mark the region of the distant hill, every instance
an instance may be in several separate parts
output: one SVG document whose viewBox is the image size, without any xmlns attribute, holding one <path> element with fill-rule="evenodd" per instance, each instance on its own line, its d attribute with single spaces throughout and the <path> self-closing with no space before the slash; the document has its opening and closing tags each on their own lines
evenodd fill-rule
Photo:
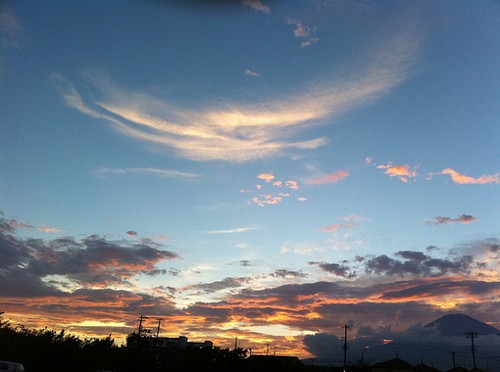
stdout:
<svg viewBox="0 0 500 372">
<path fill-rule="evenodd" d="M 500 330 L 496 329 L 496 328 L 463 314 L 448 314 L 426 325 L 427 328 L 435 328 L 444 336 L 462 336 L 469 332 L 476 332 L 481 335 L 495 334 L 500 335 Z"/>
</svg>

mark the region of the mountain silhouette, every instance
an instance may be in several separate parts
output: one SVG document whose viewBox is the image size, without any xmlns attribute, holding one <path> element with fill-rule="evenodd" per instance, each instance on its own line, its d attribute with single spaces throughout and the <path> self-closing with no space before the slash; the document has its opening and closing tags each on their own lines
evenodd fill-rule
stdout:
<svg viewBox="0 0 500 372">
<path fill-rule="evenodd" d="M 442 336 L 462 336 L 469 332 L 476 332 L 481 335 L 495 334 L 500 335 L 500 330 L 464 314 L 448 314 L 424 326 L 427 328 L 434 328 L 439 331 Z"/>
</svg>

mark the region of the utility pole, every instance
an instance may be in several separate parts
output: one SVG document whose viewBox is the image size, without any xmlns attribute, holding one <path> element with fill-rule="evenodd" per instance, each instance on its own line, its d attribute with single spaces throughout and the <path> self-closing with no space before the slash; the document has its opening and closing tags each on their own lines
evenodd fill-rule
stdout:
<svg viewBox="0 0 500 372">
<path fill-rule="evenodd" d="M 343 371 L 345 372 L 347 367 L 347 348 L 348 350 L 347 341 L 347 329 L 350 327 L 346 324 L 343 326 L 344 330 L 344 344 L 342 347 L 344 351 L 343 367 Z"/>
<path fill-rule="evenodd" d="M 160 317 L 155 319 L 158 320 L 158 325 L 157 329 L 156 338 L 160 337 L 159 336 L 161 323 L 164 319 Z"/>
<path fill-rule="evenodd" d="M 235 351 L 237 348 L 238 341 L 238 337 L 235 337 L 234 348 Z"/>
<path fill-rule="evenodd" d="M 453 365 L 453 369 L 457 368 L 456 367 L 455 354 L 454 350 L 453 352 L 449 352 L 452 354 Z"/>
<path fill-rule="evenodd" d="M 146 316 L 140 315 L 139 320 L 139 326 L 138 333 L 138 337 L 141 337 L 143 329 L 142 324 L 143 320 L 148 319 L 148 317 Z"/>
<path fill-rule="evenodd" d="M 475 353 L 474 338 L 478 338 L 478 333 L 476 332 L 471 332 L 473 331 L 466 333 L 466 337 L 471 339 L 471 346 L 472 350 L 473 362 L 474 371 L 476 371 L 477 367 L 476 366 L 476 360 Z"/>
</svg>

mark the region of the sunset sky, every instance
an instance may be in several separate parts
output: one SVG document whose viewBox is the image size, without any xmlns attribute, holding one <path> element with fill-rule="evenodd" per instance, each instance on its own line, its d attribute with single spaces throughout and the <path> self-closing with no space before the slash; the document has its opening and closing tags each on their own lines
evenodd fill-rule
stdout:
<svg viewBox="0 0 500 372">
<path fill-rule="evenodd" d="M 150 316 L 145 326 L 155 328 L 157 316 L 164 319 L 161 335 L 213 341 L 217 346 L 232 347 L 236 336 L 240 345 L 263 353 L 269 343 L 278 355 L 319 356 L 322 338 L 343 336 L 343 324 L 350 324 L 350 336 L 367 346 L 380 345 L 418 323 L 425 324 L 447 313 L 463 313 L 500 328 L 500 294 L 500 5 L 494 1 L 278 1 L 252 0 L 230 1 L 132 0 L 35 2 L 21 0 L 2 2 L 0 10 L 1 43 L 0 170 L 0 311 L 15 324 L 62 329 L 90 337 L 111 335 L 120 342 L 136 328 L 139 314 Z M 341 359 L 340 347 L 332 357 Z"/>
</svg>

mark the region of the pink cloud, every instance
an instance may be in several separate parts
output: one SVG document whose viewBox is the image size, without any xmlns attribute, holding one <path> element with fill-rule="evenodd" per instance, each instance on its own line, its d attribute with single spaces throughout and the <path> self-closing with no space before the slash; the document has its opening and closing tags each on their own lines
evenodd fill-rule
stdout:
<svg viewBox="0 0 500 372">
<path fill-rule="evenodd" d="M 385 165 L 378 165 L 377 168 L 380 169 L 385 169 L 384 173 L 392 177 L 397 177 L 403 182 L 408 183 L 409 179 L 417 176 L 416 167 L 410 168 L 410 166 L 406 164 L 400 165 L 393 165 L 392 162 Z"/>
<path fill-rule="evenodd" d="M 273 174 L 269 173 L 262 173 L 257 176 L 257 178 L 263 180 L 268 183 L 274 179 L 276 177 Z"/>
<path fill-rule="evenodd" d="M 483 184 L 496 183 L 500 183 L 500 173 L 495 174 L 491 175 L 483 175 L 478 178 L 474 178 L 469 176 L 463 175 L 454 170 L 450 168 L 446 168 L 437 174 L 450 175 L 452 181 L 458 184 Z"/>
<path fill-rule="evenodd" d="M 299 189 L 299 187 L 298 182 L 293 180 L 290 180 L 285 182 L 285 186 L 291 189 Z"/>
<path fill-rule="evenodd" d="M 126 234 L 131 237 L 133 236 L 137 236 L 137 232 L 135 231 L 127 231 Z"/>
<path fill-rule="evenodd" d="M 344 170 L 342 170 L 324 176 L 313 178 L 308 181 L 308 183 L 315 185 L 325 184 L 332 183 L 336 183 L 349 176 L 348 172 Z"/>
<path fill-rule="evenodd" d="M 277 187 L 281 187 L 283 186 L 283 182 L 280 180 L 273 183 L 273 185 Z"/>
<path fill-rule="evenodd" d="M 260 198 L 256 196 L 257 197 L 252 198 L 252 201 L 258 205 L 262 207 L 266 205 L 272 205 L 279 204 L 282 200 L 282 196 L 274 196 L 271 194 L 267 194 L 260 197 Z"/>
<path fill-rule="evenodd" d="M 268 14 L 270 13 L 270 9 L 269 6 L 265 5 L 259 0 L 243 0 L 244 5 L 245 5 L 255 10 L 263 13 Z"/>
<path fill-rule="evenodd" d="M 298 200 L 302 202 L 304 202 L 308 200 L 304 197 L 300 196 L 301 197 L 297 197 L 297 201 Z"/>
<path fill-rule="evenodd" d="M 354 224 L 352 223 L 347 223 L 345 224 L 333 224 L 325 226 L 319 228 L 320 231 L 327 232 L 336 232 L 340 230 L 342 228 L 350 228 L 354 226 Z"/>
</svg>

